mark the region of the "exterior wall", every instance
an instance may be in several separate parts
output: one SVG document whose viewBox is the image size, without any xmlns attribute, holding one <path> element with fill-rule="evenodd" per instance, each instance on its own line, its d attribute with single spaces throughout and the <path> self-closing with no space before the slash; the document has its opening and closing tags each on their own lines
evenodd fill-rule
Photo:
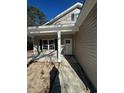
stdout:
<svg viewBox="0 0 124 93">
<path fill-rule="evenodd" d="M 89 14 L 80 27 L 78 32 L 76 33 L 74 37 L 75 41 L 74 51 L 76 58 L 84 70 L 88 77 L 96 88 L 97 86 L 97 7 L 96 4 Z"/>
<path fill-rule="evenodd" d="M 57 39 L 57 34 L 56 35 L 42 35 L 42 36 L 36 36 L 36 37 L 34 37 L 34 46 L 39 49 L 40 52 L 40 40 L 44 40 L 44 39 Z M 64 45 L 64 40 L 65 38 L 72 38 L 73 39 L 73 35 L 72 34 L 63 34 L 61 35 L 61 45 Z M 73 48 L 73 47 L 72 47 Z M 72 50 L 73 50 L 73 49 Z"/>
<path fill-rule="evenodd" d="M 48 39 L 57 39 L 57 34 L 55 35 L 44 35 L 46 36 L 42 35 L 44 36 L 39 36 L 35 37 L 35 41 L 38 42 L 39 40 Z M 61 44 L 64 44 L 64 39 L 67 38 L 73 38 L 73 35 L 71 34 L 65 34 L 63 35 L 62 33 L 61 38 Z"/>
<path fill-rule="evenodd" d="M 80 13 L 80 9 L 76 9 L 67 14 L 62 17 L 53 23 L 54 24 L 71 24 L 76 22 L 76 20 L 74 21 L 71 20 L 71 14 L 76 13 Z"/>
</svg>

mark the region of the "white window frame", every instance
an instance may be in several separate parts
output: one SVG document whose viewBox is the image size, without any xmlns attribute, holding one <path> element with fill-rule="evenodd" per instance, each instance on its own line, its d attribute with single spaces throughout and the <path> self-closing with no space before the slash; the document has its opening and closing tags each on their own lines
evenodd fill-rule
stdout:
<svg viewBox="0 0 124 93">
<path fill-rule="evenodd" d="M 42 41 L 42 49 L 44 50 L 48 50 L 48 48 L 46 49 L 44 49 L 43 44 L 44 46 L 43 41 L 47 40 L 45 39 L 43 40 Z M 48 44 L 48 39 L 47 42 Z"/>
<path fill-rule="evenodd" d="M 71 16 L 71 21 L 76 21 L 79 16 L 79 13 L 72 13 Z"/>
<path fill-rule="evenodd" d="M 55 50 L 55 40 L 53 39 L 43 39 L 42 42 L 42 50 Z M 50 47 L 49 42 L 49 40 L 53 40 L 54 42 L 54 49 L 50 49 L 49 45 Z M 43 44 L 43 40 L 47 40 L 48 46 L 48 48 L 46 49 L 44 49 Z"/>
</svg>

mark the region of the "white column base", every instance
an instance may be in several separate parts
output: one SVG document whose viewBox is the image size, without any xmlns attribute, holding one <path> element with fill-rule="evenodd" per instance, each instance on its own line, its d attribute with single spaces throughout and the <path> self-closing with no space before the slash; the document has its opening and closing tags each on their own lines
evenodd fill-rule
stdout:
<svg viewBox="0 0 124 93">
<path fill-rule="evenodd" d="M 58 62 L 61 62 L 61 59 L 58 59 Z"/>
</svg>

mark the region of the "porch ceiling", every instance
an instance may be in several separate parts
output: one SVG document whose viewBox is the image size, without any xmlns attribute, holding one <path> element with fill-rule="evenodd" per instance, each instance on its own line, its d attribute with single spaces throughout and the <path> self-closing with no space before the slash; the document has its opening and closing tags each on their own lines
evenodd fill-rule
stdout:
<svg viewBox="0 0 124 93">
<path fill-rule="evenodd" d="M 71 24 L 67 25 L 51 25 L 47 26 L 49 25 L 45 26 L 43 26 L 35 27 L 37 26 L 33 27 L 28 27 L 28 33 L 26 34 L 30 35 L 34 35 L 47 34 L 53 34 L 54 32 L 54 34 L 58 32 L 56 31 L 61 31 L 63 33 L 72 33 L 79 30 L 78 29 L 75 25 L 76 24 Z"/>
</svg>

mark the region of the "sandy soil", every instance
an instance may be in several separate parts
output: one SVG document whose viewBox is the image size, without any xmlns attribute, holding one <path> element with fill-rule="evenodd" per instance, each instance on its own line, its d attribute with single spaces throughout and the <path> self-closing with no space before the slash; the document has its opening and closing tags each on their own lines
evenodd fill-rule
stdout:
<svg viewBox="0 0 124 93">
<path fill-rule="evenodd" d="M 32 63 L 27 69 L 27 93 L 49 93 L 49 92 L 51 88 L 51 77 L 50 73 L 54 66 L 55 67 L 58 69 L 58 65 L 59 67 L 58 63 L 55 64 L 51 63 L 43 62 L 45 63 L 41 62 L 35 62 L 37 63 Z M 54 74 L 52 77 L 54 79 L 56 71 L 54 70 L 55 73 Z"/>
</svg>

